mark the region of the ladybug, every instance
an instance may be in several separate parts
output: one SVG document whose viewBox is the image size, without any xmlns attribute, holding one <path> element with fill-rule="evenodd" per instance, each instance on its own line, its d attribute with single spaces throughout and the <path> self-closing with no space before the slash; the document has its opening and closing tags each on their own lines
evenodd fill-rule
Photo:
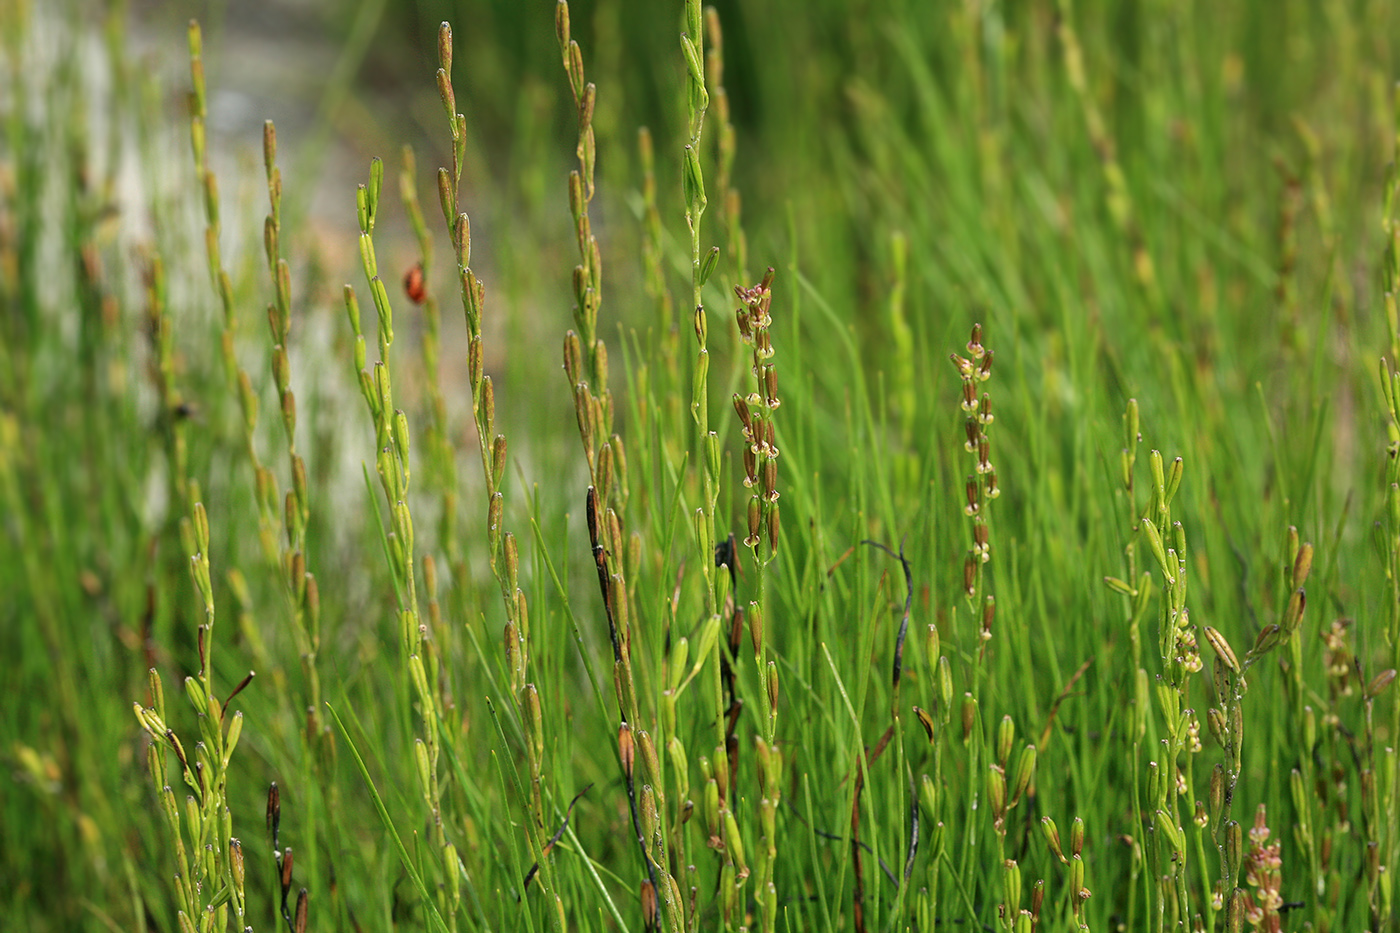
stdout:
<svg viewBox="0 0 1400 933">
<path fill-rule="evenodd" d="M 409 299 L 416 304 L 422 304 L 426 297 L 426 283 L 422 263 L 420 262 L 412 266 L 404 276 L 404 289 Z"/>
</svg>

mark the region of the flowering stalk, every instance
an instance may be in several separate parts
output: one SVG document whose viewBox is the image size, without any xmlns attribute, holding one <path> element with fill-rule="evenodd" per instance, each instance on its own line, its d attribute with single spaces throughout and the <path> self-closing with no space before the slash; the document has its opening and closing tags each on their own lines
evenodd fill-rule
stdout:
<svg viewBox="0 0 1400 933">
<path fill-rule="evenodd" d="M 190 751 L 168 724 L 162 680 L 154 668 L 149 673 L 150 708 L 134 703 L 135 716 L 152 741 L 147 750 L 148 765 L 174 847 L 177 867 L 175 880 L 181 930 L 206 932 L 227 929 L 231 909 L 236 929 L 246 929 L 245 870 L 241 842 L 232 835 L 232 817 L 228 803 L 228 766 L 242 732 L 243 714 L 239 710 L 228 716 L 228 703 L 253 679 L 251 673 L 221 701 L 215 694 L 211 661 L 215 612 L 209 556 L 209 525 L 197 482 L 189 481 L 189 491 L 194 503 L 189 516 L 181 520 L 181 540 L 190 558 L 190 573 L 203 607 L 204 621 L 198 626 L 199 673 L 184 680 L 185 694 L 199 722 L 199 739 Z M 167 752 L 175 754 L 179 775 L 189 792 L 183 811 L 169 782 Z"/>
<path fill-rule="evenodd" d="M 271 119 L 264 124 L 264 158 L 270 209 L 264 225 L 264 247 L 275 300 L 266 308 L 272 347 L 272 371 L 278 398 L 292 483 L 281 506 L 283 533 L 278 547 L 263 543 L 269 562 L 281 572 L 282 588 L 305 681 L 306 741 L 321 765 L 321 755 L 332 753 L 331 734 L 321 719 L 321 693 L 317 659 L 320 647 L 320 603 L 317 579 L 307 568 L 307 530 L 310 514 L 306 466 L 296 447 L 297 405 L 290 383 L 290 365 L 287 346 L 291 328 L 291 294 L 289 265 L 280 252 L 282 179 L 276 160 L 276 130 Z M 247 446 L 252 458 L 260 507 L 264 513 L 263 532 L 273 527 L 277 512 L 276 481 L 270 470 L 258 462 L 252 440 L 253 423 L 249 420 Z M 247 375 L 240 370 L 240 384 L 247 384 Z"/>
<path fill-rule="evenodd" d="M 437 83 L 453 143 L 453 165 L 438 168 L 438 195 L 454 254 L 468 337 L 468 368 L 473 415 L 488 500 L 486 527 L 490 566 L 499 586 L 506 618 L 503 635 L 513 711 L 524 730 L 529 786 L 526 804 L 528 815 L 526 838 L 551 908 L 549 912 L 554 929 L 564 929 L 564 908 L 556 887 L 554 865 L 549 858 L 543 788 L 543 716 L 538 688 L 530 679 L 530 631 L 527 599 L 519 584 L 519 555 L 515 536 L 505 529 L 503 485 L 507 468 L 505 435 L 496 432 L 493 381 L 484 371 L 482 323 L 486 291 L 470 267 L 471 245 L 469 216 L 458 210 L 459 182 L 465 158 L 466 120 L 456 109 L 455 92 L 451 83 L 452 30 L 446 21 L 439 26 Z M 454 848 L 445 852 L 452 872 L 458 871 L 460 862 Z"/>
<path fill-rule="evenodd" d="M 1281 873 L 1281 845 L 1278 841 L 1267 843 L 1271 832 L 1266 823 L 1266 807 L 1260 802 L 1250 833 L 1250 850 L 1244 864 L 1245 878 L 1251 890 L 1242 894 L 1245 919 L 1253 929 L 1274 933 L 1281 929 L 1281 913 L 1283 899 L 1280 893 Z"/>
<path fill-rule="evenodd" d="M 974 471 L 965 482 L 966 504 L 963 511 L 972 524 L 972 544 L 964 558 L 962 586 L 969 610 L 981 619 L 978 625 L 979 647 L 971 690 L 964 692 L 961 709 L 962 734 L 968 749 L 967 793 L 975 808 L 982 787 L 980 757 L 984 738 L 978 720 L 981 672 L 986 646 L 992 636 L 995 602 L 987 584 L 985 566 L 991 560 L 990 531 L 986 510 L 987 503 L 1000 495 L 996 472 L 990 457 L 990 442 L 987 431 L 993 420 L 990 395 L 986 392 L 978 399 L 978 387 L 990 378 L 994 354 L 981 343 L 982 329 L 980 323 L 973 325 L 967 348 L 969 358 L 953 353 L 950 358 L 961 378 L 961 409 L 964 415 L 964 448 L 974 459 Z M 962 871 L 968 871 L 968 860 L 975 849 L 977 822 L 969 819 L 966 826 Z M 994 789 L 995 778 L 989 778 L 988 790 Z"/>
<path fill-rule="evenodd" d="M 994 421 L 990 394 L 985 392 L 978 399 L 978 387 L 989 379 L 994 354 L 981 343 L 982 325 L 974 324 L 967 347 L 970 359 L 953 353 L 951 360 L 961 376 L 962 393 L 961 408 L 964 414 L 965 450 L 974 457 L 974 472 L 967 477 L 965 514 L 972 522 L 972 544 L 965 558 L 963 572 L 963 591 L 971 611 L 982 613 L 978 636 L 983 645 L 991 639 L 995 602 L 986 585 L 984 567 L 991 560 L 990 529 L 985 509 L 986 503 L 1000 495 L 996 471 L 990 457 L 989 427 Z"/>
<path fill-rule="evenodd" d="M 753 389 L 746 397 L 736 393 L 732 399 L 741 423 L 744 441 L 744 486 L 752 491 L 747 508 L 747 534 L 743 543 L 752 550 L 756 565 L 756 598 L 749 602 L 747 615 L 762 697 L 769 703 L 764 737 L 755 739 L 759 760 L 760 803 L 759 812 L 763 837 L 759 852 L 757 886 L 766 933 L 773 933 L 776 921 L 777 890 L 772 877 L 777 855 L 775 821 L 781 790 L 782 756 L 775 742 L 778 690 L 777 670 L 774 662 L 767 660 L 765 625 L 767 618 L 766 580 L 768 567 L 775 558 L 779 529 L 779 493 L 777 489 L 777 462 L 780 452 L 775 442 L 774 412 L 780 405 L 770 332 L 771 286 L 775 271 L 770 267 L 758 286 L 734 288 L 743 306 L 735 311 L 740 337 L 752 350 Z"/>
</svg>

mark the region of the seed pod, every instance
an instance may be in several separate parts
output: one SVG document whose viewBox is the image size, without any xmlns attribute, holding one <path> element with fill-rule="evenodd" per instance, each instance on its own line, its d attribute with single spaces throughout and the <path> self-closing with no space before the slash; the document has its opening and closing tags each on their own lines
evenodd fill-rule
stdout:
<svg viewBox="0 0 1400 933">
<path fill-rule="evenodd" d="M 462 870 L 455 846 L 449 842 L 443 846 L 443 864 L 446 871 L 449 899 L 450 904 L 457 905 L 460 901 L 460 885 Z"/>
<path fill-rule="evenodd" d="M 1033 777 L 1037 758 L 1037 750 L 1033 744 L 1027 744 L 1024 749 L 1018 761 L 1012 786 L 1011 806 L 1015 805 L 1026 791 Z"/>
<path fill-rule="evenodd" d="M 1009 715 L 1005 715 L 999 724 L 996 749 L 998 762 L 1004 769 L 1014 740 L 1014 723 Z"/>
<path fill-rule="evenodd" d="M 284 900 L 291 888 L 293 865 L 293 849 L 289 846 L 284 849 L 281 854 L 280 865 L 281 870 L 280 879 L 282 897 Z"/>
<path fill-rule="evenodd" d="M 725 748 L 721 746 L 716 746 L 712 760 L 712 765 L 717 788 L 721 799 L 728 800 L 730 785 L 729 757 Z"/>
<path fill-rule="evenodd" d="M 767 676 L 770 720 L 775 722 L 778 712 L 779 686 L 778 672 L 774 661 L 768 661 L 768 678 Z"/>
<path fill-rule="evenodd" d="M 1003 862 L 1003 890 L 1004 902 L 1008 917 L 1014 918 L 1019 916 L 1021 912 L 1020 904 L 1022 883 L 1020 867 L 1015 860 L 1008 859 Z"/>
<path fill-rule="evenodd" d="M 659 760 L 653 740 L 647 731 L 639 730 L 636 735 L 637 743 L 640 747 L 644 766 L 644 773 L 647 781 L 654 785 L 660 786 L 661 778 Z"/>
<path fill-rule="evenodd" d="M 667 744 L 667 752 L 670 763 L 676 775 L 678 795 L 680 799 L 686 798 L 689 792 L 688 775 L 688 761 L 683 744 L 676 736 L 672 735 Z"/>
<path fill-rule="evenodd" d="M 724 814 L 725 842 L 729 854 L 737 869 L 746 870 L 743 845 L 737 824 L 732 811 L 726 810 Z"/>
<path fill-rule="evenodd" d="M 961 721 L 964 743 L 969 740 L 976 721 L 977 704 L 971 693 L 965 692 L 961 708 Z"/>
<path fill-rule="evenodd" d="M 1238 821 L 1230 820 L 1225 827 L 1226 880 L 1233 882 L 1238 879 L 1238 874 L 1243 856 L 1243 836 L 1242 829 Z"/>
<path fill-rule="evenodd" d="M 1059 832 L 1054 820 L 1047 816 L 1042 818 L 1041 823 L 1042 831 L 1045 836 L 1050 851 L 1064 864 L 1068 864 L 1068 861 L 1063 854 Z"/>
<path fill-rule="evenodd" d="M 618 735 L 619 754 L 624 775 L 628 781 L 632 781 L 635 755 L 635 747 L 630 725 L 624 721 L 620 724 Z"/>
<path fill-rule="evenodd" d="M 1295 590 L 1301 588 L 1310 573 L 1313 559 L 1313 546 L 1309 543 L 1305 543 L 1299 548 L 1292 567 L 1292 585 Z"/>
<path fill-rule="evenodd" d="M 544 750 L 544 737 L 542 725 L 542 713 L 540 700 L 537 688 L 533 683 L 527 683 L 524 688 L 525 698 L 525 705 L 528 712 L 527 726 L 528 736 L 532 743 L 536 762 L 543 760 Z"/>
<path fill-rule="evenodd" d="M 939 790 L 933 779 L 927 774 L 922 774 L 920 784 L 920 799 L 930 818 L 935 818 L 938 812 Z"/>
<path fill-rule="evenodd" d="M 649 933 L 659 929 L 659 912 L 656 892 L 651 880 L 642 880 L 640 890 L 640 899 L 643 911 L 644 929 Z"/>
<path fill-rule="evenodd" d="M 1005 814 L 1007 806 L 1006 794 L 1007 790 L 1004 772 L 998 765 L 989 765 L 986 780 L 986 788 L 991 811 L 995 820 L 999 823 Z"/>
<path fill-rule="evenodd" d="M 245 863 L 240 841 L 236 838 L 232 838 L 229 843 L 230 851 L 230 862 L 235 890 L 239 899 L 243 897 L 245 882 Z"/>
<path fill-rule="evenodd" d="M 639 804 L 642 833 L 649 846 L 658 835 L 660 830 L 659 812 L 657 808 L 654 789 L 649 783 L 642 787 Z"/>
<path fill-rule="evenodd" d="M 1374 700 L 1389 687 L 1396 678 L 1398 672 L 1392 668 L 1383 671 L 1376 675 L 1368 684 L 1365 690 L 1365 699 Z"/>
<path fill-rule="evenodd" d="M 913 711 L 924 729 L 931 745 L 935 740 L 935 729 L 932 717 L 924 710 L 918 706 L 914 706 Z"/>
</svg>

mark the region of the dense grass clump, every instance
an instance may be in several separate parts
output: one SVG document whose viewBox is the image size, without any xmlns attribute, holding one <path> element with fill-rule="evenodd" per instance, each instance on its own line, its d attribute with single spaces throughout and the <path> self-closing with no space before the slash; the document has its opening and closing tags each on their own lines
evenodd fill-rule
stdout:
<svg viewBox="0 0 1400 933">
<path fill-rule="evenodd" d="M 4 6 L 0 163 L 0 643 L 9 702 L 0 730 L 0 916 L 15 930 L 468 930 L 1397 929 L 1393 874 L 1400 869 L 1400 200 L 1400 18 L 1389 3 L 933 4 L 594 4 L 584 13 L 558 4 L 419 4 L 375 35 L 380 4 L 334 20 L 350 48 L 414 86 L 395 126 L 416 144 L 376 154 L 330 230 L 304 213 L 313 184 L 273 124 L 230 154 L 212 130 L 205 33 L 191 22 L 182 114 L 132 52 L 127 11 Z M 337 70 L 321 120 L 363 141 L 383 136 L 355 122 L 349 68 Z"/>
</svg>

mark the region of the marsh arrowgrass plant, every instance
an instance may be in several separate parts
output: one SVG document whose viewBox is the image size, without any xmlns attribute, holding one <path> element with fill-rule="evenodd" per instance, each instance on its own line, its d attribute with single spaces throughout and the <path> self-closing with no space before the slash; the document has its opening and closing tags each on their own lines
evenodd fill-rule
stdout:
<svg viewBox="0 0 1400 933">
<path fill-rule="evenodd" d="M 265 125 L 260 177 L 245 181 L 216 133 L 218 35 L 190 30 L 189 113 L 162 115 L 152 73 L 132 62 L 120 4 L 95 42 L 77 17 L 15 3 L 0 11 L 0 498 L 0 636 L 12 701 L 0 733 L 8 785 L 0 800 L 0 914 L 13 929 L 847 930 L 1390 930 L 1400 849 L 1400 456 L 1400 203 L 1397 14 L 1389 5 L 1192 3 L 1168 16 L 1135 16 L 1099 0 L 949 7 L 898 0 L 863 13 L 778 0 L 731 15 L 691 2 L 492 12 L 463 3 L 436 33 L 438 73 L 411 77 L 449 126 L 378 157 L 327 237 L 356 247 L 343 291 L 317 284 L 328 257 L 282 197 L 298 127 Z M 423 216 L 414 152 L 433 154 L 443 228 Z M 267 215 L 231 194 L 266 187 Z"/>
</svg>

